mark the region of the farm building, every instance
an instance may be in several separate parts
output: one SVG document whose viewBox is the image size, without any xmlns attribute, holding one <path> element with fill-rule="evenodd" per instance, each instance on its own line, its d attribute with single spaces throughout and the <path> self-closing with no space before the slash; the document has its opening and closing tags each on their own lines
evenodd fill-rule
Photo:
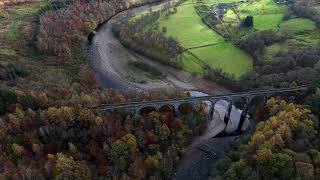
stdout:
<svg viewBox="0 0 320 180">
<path fill-rule="evenodd" d="M 279 4 L 285 4 L 289 2 L 286 0 L 276 0 L 276 3 Z"/>
<path fill-rule="evenodd" d="M 233 3 L 221 3 L 217 4 L 217 5 L 213 7 L 211 12 L 214 17 L 219 17 L 219 18 L 223 17 L 226 13 L 228 9 L 234 9 L 234 7 Z"/>
</svg>

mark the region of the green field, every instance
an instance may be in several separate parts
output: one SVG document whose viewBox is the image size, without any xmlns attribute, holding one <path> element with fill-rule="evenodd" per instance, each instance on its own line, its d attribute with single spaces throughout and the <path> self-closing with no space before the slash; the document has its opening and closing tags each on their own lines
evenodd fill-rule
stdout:
<svg viewBox="0 0 320 180">
<path fill-rule="evenodd" d="M 206 0 L 205 2 L 208 4 L 212 4 L 212 5 L 220 3 L 235 3 L 236 8 L 236 12 L 239 16 L 242 19 L 246 18 L 245 17 L 250 15 L 254 17 L 254 28 L 257 30 L 274 29 L 278 28 L 278 26 L 282 21 L 284 14 L 286 10 L 286 5 L 282 5 L 276 4 L 274 0 L 264 0 L 256 1 L 251 3 L 247 2 L 242 2 L 238 0 Z M 240 23 L 237 19 L 234 13 L 231 13 L 234 11 L 228 10 L 227 14 L 223 19 L 224 24 L 233 23 L 237 20 L 239 24 Z"/>
<path fill-rule="evenodd" d="M 235 26 L 239 26 L 241 22 L 236 15 L 237 13 L 240 19 L 244 19 L 248 16 L 253 16 L 254 20 L 254 29 L 256 30 L 277 29 L 282 21 L 285 12 L 288 6 L 284 5 L 275 4 L 275 0 L 263 0 L 252 2 L 245 2 L 238 0 L 206 0 L 205 3 L 209 5 L 214 5 L 220 3 L 234 3 L 235 7 L 235 11 L 231 10 L 228 10 L 227 13 L 223 19 L 223 23 L 224 23 L 226 27 L 229 27 L 229 31 L 233 29 L 237 31 L 238 27 L 232 28 Z M 221 30 L 225 30 L 221 27 L 223 26 L 218 26 Z"/>
<path fill-rule="evenodd" d="M 320 44 L 320 34 L 317 32 L 313 32 L 306 34 L 296 35 L 295 34 L 294 39 L 301 42 L 301 43 L 310 44 L 308 45 L 313 44 Z"/>
<path fill-rule="evenodd" d="M 279 27 L 278 26 L 282 21 L 284 14 L 286 10 L 286 5 L 280 5 L 276 4 L 274 0 L 262 0 L 251 3 L 241 3 L 237 9 L 237 12 L 240 13 L 240 17 L 243 18 L 249 15 L 253 16 L 254 20 L 254 28 L 257 30 L 275 29 Z"/>
<path fill-rule="evenodd" d="M 5 30 L 5 39 L 7 40 L 11 40 L 15 37 L 17 33 L 18 27 L 24 18 L 29 14 L 36 13 L 41 7 L 44 3 L 44 1 L 38 1 L 40 2 L 33 3 L 29 5 L 24 6 L 17 8 L 13 8 L 8 10 L 10 14 L 11 22 L 7 27 Z"/>
<path fill-rule="evenodd" d="M 290 48 L 308 45 L 320 43 L 320 34 L 317 32 L 316 23 L 308 19 L 302 18 L 294 18 L 286 21 L 283 21 L 279 26 L 280 33 L 281 32 L 289 33 L 293 34 L 292 38 L 281 43 L 277 43 L 267 47 L 264 54 L 264 59 L 267 60 L 271 59 L 279 53 L 282 52 L 287 52 Z"/>
<path fill-rule="evenodd" d="M 278 26 L 282 21 L 284 15 L 282 14 L 266 14 L 264 15 L 255 15 L 254 18 L 254 28 L 258 30 L 276 29 L 278 28 Z"/>
<path fill-rule="evenodd" d="M 285 30 L 290 31 L 295 34 L 299 34 L 316 30 L 316 26 L 315 22 L 312 21 L 308 19 L 302 18 L 293 18 L 295 19 L 291 19 L 280 24 L 280 28 L 281 30 Z"/>
<path fill-rule="evenodd" d="M 250 71 L 252 67 L 252 61 L 250 57 L 241 50 L 237 48 L 231 43 L 222 43 L 220 44 L 206 47 L 202 48 L 192 49 L 191 52 L 204 61 L 205 64 L 209 65 L 214 68 L 221 68 L 225 72 L 232 74 L 238 77 L 244 73 Z M 199 72 L 199 66 L 200 65 L 193 67 L 189 61 L 196 62 L 198 60 L 189 55 L 186 55 L 187 58 L 184 59 L 185 69 L 190 72 Z"/>
<path fill-rule="evenodd" d="M 166 27 L 167 31 L 166 35 L 177 38 L 179 42 L 183 45 L 184 48 L 194 47 L 214 43 L 220 42 L 224 41 L 223 37 L 207 27 L 202 21 L 201 19 L 197 14 L 190 0 L 183 3 L 177 8 L 178 12 L 175 14 L 168 16 L 164 16 L 160 18 L 159 23 L 160 27 Z"/>
<path fill-rule="evenodd" d="M 265 50 L 264 55 L 264 59 L 268 60 L 277 55 L 280 51 L 281 49 L 285 50 L 283 49 L 287 50 L 286 47 L 285 47 L 279 43 L 275 43 L 277 44 L 274 44 L 270 46 L 268 46 Z"/>
<path fill-rule="evenodd" d="M 234 75 L 238 78 L 247 72 L 252 68 L 252 58 L 232 44 L 224 41 L 224 38 L 217 33 L 206 26 L 196 12 L 192 4 L 189 3 L 192 1 L 186 1 L 177 8 L 178 12 L 168 17 L 161 17 L 159 21 L 160 27 L 166 27 L 167 31 L 166 35 L 177 38 L 184 48 L 190 48 L 214 43 L 218 43 L 218 44 L 206 47 L 189 50 L 195 55 L 200 58 L 202 62 L 196 59 L 187 53 L 182 54 L 183 67 L 186 71 L 194 73 L 203 73 L 203 68 L 202 66 L 204 63 L 215 69 L 218 68 L 222 68 L 226 72 Z"/>
<path fill-rule="evenodd" d="M 275 3 L 275 0 L 259 0 L 261 1 L 249 2 L 241 2 L 235 3 L 236 9 L 235 11 L 229 10 L 227 12 L 223 18 L 223 25 L 219 24 L 216 27 L 223 32 L 234 35 L 232 37 L 240 38 L 244 35 L 248 34 L 252 30 L 243 28 L 239 28 L 241 22 L 236 17 L 235 13 L 237 13 L 242 21 L 244 19 L 249 15 L 253 16 L 253 29 L 256 31 L 268 30 L 271 29 L 280 33 L 292 34 L 292 38 L 284 42 L 274 44 L 266 48 L 264 54 L 264 59 L 268 60 L 275 56 L 281 52 L 287 52 L 289 48 L 305 45 L 315 44 L 320 42 L 320 36 L 316 29 L 316 23 L 308 19 L 302 18 L 293 18 L 286 21 L 283 19 L 288 5 L 283 4 L 279 4 Z M 213 4 L 222 3 L 218 0 L 207 0 L 206 2 Z M 231 3 L 232 2 L 237 2 L 233 0 L 224 0 L 223 2 Z M 228 31 L 224 31 L 225 27 L 227 27 Z M 221 66 L 225 69 L 227 67 Z"/>
<path fill-rule="evenodd" d="M 273 0 L 259 0 L 261 1 L 256 1 L 252 3 L 241 3 L 238 8 L 238 10 L 240 13 L 249 14 L 255 16 L 253 15 L 271 14 L 275 14 L 284 13 L 287 7 L 285 6 L 287 5 L 280 5 L 274 2 L 276 1 Z"/>
<path fill-rule="evenodd" d="M 237 78 L 251 70 L 253 65 L 252 58 L 243 51 L 233 45 L 233 43 L 226 41 L 218 32 L 233 38 L 239 38 L 253 31 L 258 31 L 272 29 L 281 33 L 289 33 L 293 34 L 292 39 L 281 43 L 277 43 L 266 48 L 264 58 L 269 60 L 280 52 L 285 52 L 289 47 L 305 44 L 319 43 L 320 39 L 319 33 L 316 32 L 316 26 L 314 22 L 308 19 L 300 18 L 295 18 L 285 21 L 283 20 L 287 7 L 285 4 L 278 4 L 273 0 L 263 0 L 251 2 L 246 2 L 238 0 L 205 0 L 203 4 L 211 5 L 215 5 L 219 3 L 235 3 L 236 10 L 229 9 L 220 23 L 216 24 L 217 32 L 210 29 L 207 25 L 202 22 L 193 5 L 192 0 L 189 0 L 184 2 L 177 7 L 177 13 L 166 16 L 161 16 L 158 22 L 160 30 L 164 26 L 167 30 L 165 36 L 176 38 L 183 47 L 188 50 L 181 55 L 184 70 L 192 73 L 203 74 L 205 66 L 209 66 L 214 69 L 220 68 L 225 72 L 232 74 Z M 253 16 L 253 29 L 247 28 L 239 28 L 241 21 L 249 15 Z M 198 47 L 206 45 L 205 47 Z"/>
</svg>

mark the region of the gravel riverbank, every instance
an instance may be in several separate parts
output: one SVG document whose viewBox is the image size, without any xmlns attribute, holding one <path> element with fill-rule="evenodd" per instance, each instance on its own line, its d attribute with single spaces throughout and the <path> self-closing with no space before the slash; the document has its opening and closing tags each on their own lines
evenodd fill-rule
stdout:
<svg viewBox="0 0 320 180">
<path fill-rule="evenodd" d="M 168 66 L 140 55 L 123 46 L 120 42 L 114 35 L 111 28 L 118 22 L 125 20 L 129 17 L 134 15 L 154 6 L 162 5 L 169 2 L 164 2 L 161 4 L 152 4 L 130 9 L 118 14 L 101 26 L 92 41 L 91 45 L 88 46 L 88 57 L 91 65 L 95 71 L 99 80 L 104 87 L 124 91 L 135 91 L 146 92 L 154 90 L 163 89 L 197 90 L 213 94 L 220 94 L 228 92 L 228 90 L 219 86 L 215 83 L 204 79 L 201 77 L 195 77 L 188 73 Z M 160 79 L 149 78 L 148 73 L 134 67 L 129 62 L 133 59 L 138 59 L 144 63 L 149 65 L 155 68 L 159 71 L 164 74 L 164 78 Z"/>
</svg>

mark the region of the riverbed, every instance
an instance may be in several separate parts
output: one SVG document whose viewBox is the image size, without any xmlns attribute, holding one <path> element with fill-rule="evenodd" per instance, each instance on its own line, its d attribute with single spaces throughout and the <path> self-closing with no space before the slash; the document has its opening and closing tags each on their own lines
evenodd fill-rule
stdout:
<svg viewBox="0 0 320 180">
<path fill-rule="evenodd" d="M 195 76 L 185 71 L 179 70 L 138 54 L 123 46 L 113 33 L 112 28 L 115 24 L 125 20 L 139 13 L 155 6 L 163 5 L 169 1 L 160 3 L 148 5 L 130 9 L 118 14 L 102 25 L 97 31 L 95 36 L 93 37 L 92 42 L 88 47 L 88 58 L 92 67 L 96 73 L 98 79 L 101 83 L 103 87 L 121 91 L 133 91 L 137 93 L 141 92 L 145 92 L 162 89 L 178 89 L 186 91 L 189 90 L 196 90 L 212 94 L 222 94 L 227 93 L 230 91 L 213 82 L 205 79 L 200 76 Z M 160 79 L 155 79 L 148 76 L 148 73 L 136 68 L 129 63 L 131 61 L 136 59 L 155 68 L 165 76 Z"/>
<path fill-rule="evenodd" d="M 204 96 L 208 94 L 223 94 L 231 92 L 211 81 L 205 79 L 199 76 L 194 76 L 188 73 L 160 63 L 156 61 L 138 54 L 123 46 L 120 42 L 114 35 L 111 28 L 117 23 L 125 20 L 134 15 L 159 4 L 152 4 L 127 10 L 115 16 L 101 26 L 97 31 L 91 43 L 88 47 L 88 55 L 89 61 L 96 74 L 99 81 L 103 87 L 123 92 L 146 93 L 151 91 L 160 89 L 189 91 L 191 96 Z M 189 176 L 189 179 L 203 179 L 207 178 L 211 167 L 221 153 L 230 147 L 235 137 L 217 138 L 212 138 L 229 127 L 224 124 L 223 120 L 228 102 L 221 101 L 215 104 L 214 118 L 208 122 L 208 127 L 204 134 L 194 140 L 188 149 L 187 153 L 178 168 L 174 178 L 179 179 L 184 179 Z M 130 65 L 131 59 L 138 59 L 144 63 L 154 67 L 165 75 L 163 79 L 154 79 L 149 77 L 147 73 Z M 210 145 L 216 156 L 212 156 L 204 151 L 199 149 L 203 144 Z M 213 104 L 207 104 L 207 107 L 213 106 Z M 234 112 L 240 112 L 236 108 Z M 169 2 L 163 2 L 163 4 Z M 239 114 L 234 115 L 238 116 Z"/>
</svg>

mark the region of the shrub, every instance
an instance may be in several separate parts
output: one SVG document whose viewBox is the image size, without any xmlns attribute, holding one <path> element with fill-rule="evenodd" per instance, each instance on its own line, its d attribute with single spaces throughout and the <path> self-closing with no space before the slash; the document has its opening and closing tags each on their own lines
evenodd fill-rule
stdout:
<svg viewBox="0 0 320 180">
<path fill-rule="evenodd" d="M 27 110 L 29 108 L 33 109 L 37 109 L 38 106 L 37 105 L 35 98 L 31 97 L 33 96 L 25 95 L 27 96 L 20 96 L 19 98 L 19 102 L 21 105 L 23 110 Z"/>
<path fill-rule="evenodd" d="M 9 90 L 5 89 L 0 89 L 0 98 L 2 98 L 3 102 L 6 103 L 12 104 L 17 102 L 17 97 L 15 93 Z"/>
<path fill-rule="evenodd" d="M 83 82 L 90 87 L 95 87 L 98 83 L 98 81 L 97 81 L 95 72 L 91 69 L 90 68 L 86 68 L 82 70 L 81 75 Z"/>
<path fill-rule="evenodd" d="M 223 171 L 223 172 L 227 171 L 229 166 L 231 165 L 232 161 L 228 156 L 225 155 L 221 157 L 217 162 L 216 167 L 219 171 Z"/>
<path fill-rule="evenodd" d="M 7 64 L 1 64 L 0 62 L 0 79 L 5 80 L 15 79 L 15 78 L 19 77 L 23 77 L 27 75 L 27 72 L 20 67 L 16 65 L 11 63 Z"/>
<path fill-rule="evenodd" d="M 68 7 L 70 5 L 74 3 L 74 0 L 54 0 L 47 4 L 39 10 L 39 14 L 42 14 L 47 11 L 52 10 L 58 10 L 62 8 Z"/>
<path fill-rule="evenodd" d="M 243 24 L 243 26 L 248 27 L 253 27 L 253 16 L 248 16 L 244 19 Z"/>
<path fill-rule="evenodd" d="M 5 112 L 5 105 L 3 100 L 0 96 L 0 115 L 3 115 Z"/>
<path fill-rule="evenodd" d="M 134 61 L 136 62 L 132 62 L 131 64 L 136 67 L 144 71 L 149 72 L 152 76 L 159 77 L 164 76 L 164 74 L 163 74 L 155 68 L 154 67 L 149 65 L 149 64 L 144 63 L 140 61 Z"/>
<path fill-rule="evenodd" d="M 162 32 L 165 33 L 167 32 L 167 28 L 166 27 L 162 27 Z"/>
</svg>

